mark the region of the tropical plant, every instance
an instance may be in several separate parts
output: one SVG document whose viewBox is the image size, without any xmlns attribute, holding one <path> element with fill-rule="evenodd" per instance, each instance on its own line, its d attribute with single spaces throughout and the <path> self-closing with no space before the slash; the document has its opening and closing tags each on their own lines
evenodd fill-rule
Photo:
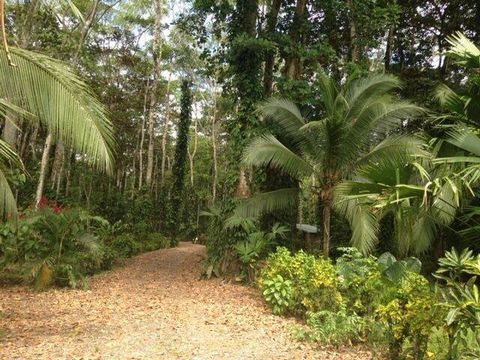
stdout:
<svg viewBox="0 0 480 360">
<path fill-rule="evenodd" d="M 98 101 L 84 82 L 68 68 L 66 64 L 44 55 L 18 48 L 9 48 L 4 37 L 3 47 L 0 52 L 0 113 L 8 118 L 13 114 L 29 121 L 37 121 L 40 125 L 45 127 L 54 139 L 61 141 L 86 157 L 89 162 L 94 164 L 101 170 L 111 172 L 113 164 L 112 159 L 114 140 L 112 123 L 108 120 L 106 109 Z M 16 205 L 5 172 L 12 167 L 21 167 L 21 160 L 6 142 L 0 140 L 0 215 L 10 215 L 16 217 Z"/>
<path fill-rule="evenodd" d="M 457 164 L 465 164 L 465 168 L 457 173 L 469 188 L 480 179 L 480 139 L 476 132 L 480 126 L 480 77 L 477 72 L 480 68 L 480 49 L 460 32 L 448 39 L 452 49 L 446 54 L 453 59 L 458 65 L 464 67 L 467 74 L 467 80 L 466 91 L 462 94 L 456 92 L 444 84 L 440 85 L 436 92 L 436 96 L 440 103 L 449 113 L 445 118 L 452 121 L 448 126 L 448 135 L 447 142 L 453 145 L 464 153 L 462 156 L 457 153 L 450 156 L 443 156 L 434 161 L 438 163 Z"/>
<path fill-rule="evenodd" d="M 309 340 L 319 342 L 328 345 L 350 345 L 353 343 L 358 343 L 364 340 L 366 328 L 366 320 L 355 313 L 350 313 L 343 309 L 335 312 L 327 310 L 323 310 L 318 312 L 308 314 L 306 322 L 308 327 L 307 330 L 299 334 L 301 338 L 305 338 Z"/>
<path fill-rule="evenodd" d="M 256 277 L 258 260 L 266 256 L 268 250 L 275 246 L 276 242 L 281 239 L 285 239 L 289 229 L 285 226 L 275 223 L 272 227 L 271 232 L 265 232 L 257 230 L 255 222 L 251 223 L 244 218 L 243 225 L 247 227 L 243 229 L 248 233 L 248 238 L 235 244 L 233 246 L 240 260 L 244 266 L 244 270 L 249 281 L 253 281 Z M 235 216 L 227 220 L 230 227 L 236 218 Z"/>
<path fill-rule="evenodd" d="M 342 303 L 342 297 L 338 288 L 339 282 L 335 267 L 329 259 L 319 258 L 301 251 L 293 255 L 285 248 L 279 247 L 275 253 L 270 254 L 262 271 L 259 278 L 259 284 L 262 292 L 268 288 L 275 287 L 278 277 L 281 276 L 282 281 L 290 281 L 293 289 L 293 299 L 289 303 L 288 308 L 283 308 L 282 312 L 287 311 L 305 317 L 307 312 L 315 312 L 323 310 L 327 308 L 334 310 L 338 309 Z"/>
<path fill-rule="evenodd" d="M 440 305 L 448 311 L 445 320 L 449 337 L 449 359 L 466 358 L 472 359 L 480 357 L 480 292 L 476 283 L 477 278 L 480 274 L 480 255 L 473 256 L 472 251 L 468 249 L 464 249 L 460 254 L 453 247 L 452 250 L 446 253 L 444 258 L 439 259 L 439 263 L 440 267 L 435 274 L 437 278 L 445 282 L 445 287 L 439 287 L 439 289 L 444 301 Z"/>
<path fill-rule="evenodd" d="M 334 80 L 323 73 L 318 73 L 318 83 L 321 112 L 319 118 L 305 119 L 298 108 L 291 102 L 286 100 L 270 99 L 260 107 L 260 111 L 279 131 L 280 137 L 269 134 L 264 135 L 254 140 L 244 152 L 244 163 L 254 166 L 270 166 L 278 168 L 300 182 L 313 177 L 312 193 L 319 198 L 323 207 L 322 219 L 323 227 L 323 253 L 328 256 L 330 248 L 330 227 L 335 187 L 358 167 L 366 162 L 378 159 L 407 158 L 410 153 L 417 151 L 419 141 L 407 136 L 388 138 L 375 147 L 371 146 L 387 131 L 396 127 L 400 120 L 409 118 L 420 113 L 420 108 L 408 102 L 398 100 L 389 93 L 401 87 L 398 78 L 387 75 L 376 75 L 347 82 L 344 86 L 339 87 Z M 245 214 L 252 215 L 293 206 L 298 200 L 299 188 L 287 188 L 260 194 L 246 201 L 238 210 Z"/>
<path fill-rule="evenodd" d="M 442 178 L 432 178 L 435 174 L 435 168 L 427 158 L 422 159 L 423 165 L 412 158 L 408 163 L 401 159 L 383 159 L 365 164 L 357 169 L 354 179 L 345 181 L 338 185 L 335 191 L 335 208 L 349 220 L 352 230 L 352 244 L 365 253 L 369 253 L 374 249 L 377 243 L 381 220 L 388 216 L 393 218 L 394 241 L 399 255 L 403 257 L 411 253 L 419 254 L 427 250 L 435 239 L 438 225 L 450 225 L 455 218 L 456 211 L 460 204 L 461 190 L 461 185 L 447 176 Z"/>
<path fill-rule="evenodd" d="M 292 281 L 284 278 L 279 274 L 274 277 L 274 278 L 264 281 L 263 286 L 264 289 L 262 293 L 264 297 L 266 302 L 270 305 L 274 314 L 280 315 L 285 313 L 288 309 L 292 307 L 294 295 L 293 290 Z"/>
</svg>

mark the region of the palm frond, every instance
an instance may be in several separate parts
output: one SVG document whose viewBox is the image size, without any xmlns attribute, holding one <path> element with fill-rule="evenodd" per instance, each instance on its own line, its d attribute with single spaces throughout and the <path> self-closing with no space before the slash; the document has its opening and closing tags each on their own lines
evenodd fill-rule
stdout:
<svg viewBox="0 0 480 360">
<path fill-rule="evenodd" d="M 358 139 L 358 143 L 361 144 L 371 137 L 372 131 L 375 130 L 385 132 L 399 125 L 401 121 L 413 118 L 424 112 L 424 109 L 420 107 L 405 101 L 390 102 L 390 99 L 380 98 L 364 107 L 361 112 L 358 113 L 354 119 L 351 119 L 352 124 L 349 137 L 354 139 Z"/>
<path fill-rule="evenodd" d="M 363 156 L 356 162 L 356 166 L 360 167 L 369 163 L 375 163 L 386 160 L 400 164 L 405 164 L 412 161 L 416 157 L 430 157 L 430 154 L 425 149 L 425 144 L 423 140 L 417 137 L 402 135 L 404 136 L 391 136 L 385 139 L 377 145 L 369 152 Z"/>
<path fill-rule="evenodd" d="M 16 105 L 6 99 L 0 98 L 0 115 L 7 116 L 7 115 L 12 113 L 19 116 L 30 119 L 34 119 L 36 117 L 35 116 L 27 111 Z"/>
<path fill-rule="evenodd" d="M 318 80 L 319 90 L 320 88 L 321 99 L 325 109 L 328 115 L 333 115 L 336 109 L 337 96 L 340 94 L 334 80 L 330 78 L 322 71 L 317 74 Z"/>
<path fill-rule="evenodd" d="M 436 222 L 427 214 L 423 214 L 425 215 L 416 216 L 416 219 L 412 228 L 412 235 L 411 242 L 410 246 L 415 254 L 419 254 L 423 253 L 429 249 L 435 239 L 436 235 Z"/>
<path fill-rule="evenodd" d="M 348 113 L 346 118 L 354 119 L 372 100 L 375 101 L 379 98 L 387 94 L 394 89 L 397 89 L 401 87 L 401 82 L 397 77 L 390 75 L 385 75 L 376 75 L 358 79 L 351 82 L 345 91 L 345 99 L 348 105 Z"/>
<path fill-rule="evenodd" d="M 297 188 L 287 188 L 256 194 L 252 198 L 242 201 L 236 208 L 235 212 L 238 216 L 249 217 L 255 217 L 277 210 L 281 210 L 296 207 L 300 190 Z"/>
<path fill-rule="evenodd" d="M 243 156 L 243 162 L 248 165 L 255 166 L 271 166 L 277 168 L 298 179 L 310 175 L 313 171 L 313 169 L 308 162 L 288 148 L 272 135 L 267 134 L 253 140 L 251 144 L 245 149 Z"/>
<path fill-rule="evenodd" d="M 305 141 L 305 139 L 299 131 L 300 128 L 305 125 L 305 121 L 298 107 L 291 101 L 284 99 L 270 98 L 259 105 L 258 110 L 260 114 L 269 119 L 277 126 L 278 126 L 282 136 L 285 136 L 295 146 Z"/>
<path fill-rule="evenodd" d="M 334 205 L 335 209 L 338 213 L 346 218 L 350 225 L 352 232 L 351 244 L 365 255 L 371 253 L 375 248 L 378 242 L 379 221 L 369 201 L 363 196 L 360 198 L 351 197 L 352 193 L 364 191 L 372 191 L 372 189 L 351 189 L 355 186 L 362 187 L 368 184 L 345 182 L 338 185 L 335 191 L 335 198 Z M 369 184 L 374 186 L 377 184 Z"/>
<path fill-rule="evenodd" d="M 113 164 L 114 131 L 111 123 L 108 119 L 106 110 L 93 95 L 85 83 L 70 70 L 65 64 L 41 54 L 17 48 L 11 48 L 12 57 L 16 67 L 9 66 L 5 53 L 0 51 L 0 98 L 7 99 L 17 107 L 20 107 L 37 116 L 40 122 L 47 127 L 54 137 L 73 147 L 78 152 L 86 155 L 88 160 L 102 170 L 111 172 Z"/>
<path fill-rule="evenodd" d="M 451 36 L 446 39 L 452 47 L 448 52 L 449 55 L 456 59 L 457 63 L 463 66 L 471 68 L 480 68 L 480 48 L 479 48 L 463 34 L 460 32 L 455 33 L 457 34 Z"/>
<path fill-rule="evenodd" d="M 449 132 L 450 137 L 448 140 L 450 143 L 464 150 L 477 156 L 480 156 L 480 138 L 474 134 L 465 127 L 458 127 Z"/>
<path fill-rule="evenodd" d="M 450 111 L 459 115 L 464 116 L 465 114 L 467 103 L 467 98 L 461 96 L 456 93 L 449 87 L 447 85 L 441 84 L 436 89 L 434 93 L 435 97 L 440 104 L 445 107 Z"/>
</svg>

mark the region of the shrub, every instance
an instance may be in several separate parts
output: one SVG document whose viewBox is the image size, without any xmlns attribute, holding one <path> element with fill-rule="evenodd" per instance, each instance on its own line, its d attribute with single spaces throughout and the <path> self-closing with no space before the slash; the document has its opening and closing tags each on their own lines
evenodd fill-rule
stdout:
<svg viewBox="0 0 480 360">
<path fill-rule="evenodd" d="M 142 246 L 139 242 L 136 241 L 134 235 L 127 233 L 125 233 L 114 238 L 110 245 L 114 251 L 118 254 L 119 257 L 126 258 L 136 255 L 141 252 Z"/>
<path fill-rule="evenodd" d="M 271 254 L 267 261 L 266 265 L 262 271 L 259 282 L 260 288 L 264 291 L 269 287 L 270 281 L 281 278 L 292 283 L 293 291 L 293 300 L 287 310 L 301 316 L 305 316 L 306 312 L 317 312 L 327 308 L 333 310 L 338 309 L 342 302 L 342 298 L 338 289 L 338 282 L 335 268 L 331 261 L 321 258 L 317 258 L 302 251 L 292 255 L 286 248 L 279 248 L 275 253 Z"/>
<path fill-rule="evenodd" d="M 144 244 L 144 251 L 153 251 L 159 249 L 168 248 L 171 246 L 171 242 L 169 238 L 160 233 L 149 233 L 146 238 Z"/>
<path fill-rule="evenodd" d="M 409 271 L 400 282 L 397 288 L 392 300 L 384 304 L 379 305 L 377 309 L 378 320 L 383 324 L 386 330 L 386 337 L 389 344 L 389 350 L 390 358 L 397 359 L 402 355 L 404 356 L 409 355 L 416 359 L 423 359 L 426 352 L 429 336 L 433 328 L 441 325 L 442 314 L 440 310 L 436 305 L 435 294 L 432 290 L 428 281 L 425 277 Z M 410 344 L 409 348 L 405 347 Z"/>
<path fill-rule="evenodd" d="M 355 313 L 348 313 L 345 308 L 337 312 L 326 310 L 307 314 L 307 328 L 297 334 L 300 338 L 318 342 L 329 345 L 350 345 L 353 343 L 358 343 L 364 340 L 365 326 L 365 319 L 359 316 Z"/>
<path fill-rule="evenodd" d="M 285 280 L 281 275 L 277 275 L 277 276 L 270 280 L 265 280 L 263 284 L 264 286 L 263 294 L 267 303 L 272 307 L 273 313 L 278 315 L 283 314 L 289 310 L 294 305 L 293 301 L 294 295 L 293 288 L 291 280 Z"/>
<path fill-rule="evenodd" d="M 452 250 L 446 253 L 444 258 L 439 259 L 440 266 L 435 275 L 440 281 L 444 282 L 444 286 L 439 289 L 443 300 L 439 305 L 447 312 L 444 320 L 448 330 L 449 340 L 449 358 L 455 358 L 476 359 L 480 358 L 480 294 L 477 284 L 477 277 L 480 276 L 480 255 L 473 256 L 471 250 L 466 249 L 459 253 L 453 247 Z"/>
</svg>

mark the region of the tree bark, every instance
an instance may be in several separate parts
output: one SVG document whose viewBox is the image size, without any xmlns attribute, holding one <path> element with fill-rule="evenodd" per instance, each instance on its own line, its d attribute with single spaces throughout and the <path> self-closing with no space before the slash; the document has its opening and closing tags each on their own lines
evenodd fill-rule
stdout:
<svg viewBox="0 0 480 360">
<path fill-rule="evenodd" d="M 155 0 L 155 23 L 154 30 L 153 49 L 154 71 L 154 76 L 151 89 L 149 114 L 148 123 L 149 143 L 148 148 L 147 163 L 146 182 L 148 186 L 151 186 L 154 165 L 155 131 L 155 118 L 157 103 L 157 95 L 158 83 L 161 77 L 161 58 L 162 54 L 161 49 L 161 32 L 163 12 L 163 0 Z"/>
<path fill-rule="evenodd" d="M 390 70 L 391 61 L 392 57 L 394 40 L 395 29 L 395 25 L 392 25 L 389 29 L 387 37 L 386 49 L 384 62 L 385 70 L 388 71 Z"/>
<path fill-rule="evenodd" d="M 354 17 L 355 12 L 353 2 L 352 0 L 347 0 L 347 4 L 349 11 L 349 24 L 350 46 L 350 50 L 351 52 L 350 59 L 353 63 L 357 63 L 359 61 L 360 57 L 358 44 L 357 33 L 357 28 L 356 23 Z"/>
<path fill-rule="evenodd" d="M 330 199 L 326 199 L 325 201 L 324 199 L 323 216 L 323 255 L 327 258 L 328 258 L 330 249 L 331 227 L 331 217 L 332 203 Z"/>
<path fill-rule="evenodd" d="M 195 118 L 194 123 L 194 147 L 191 154 L 189 150 L 188 152 L 190 167 L 190 182 L 193 189 L 194 183 L 194 160 L 197 152 L 198 146 L 198 122 L 197 118 Z"/>
<path fill-rule="evenodd" d="M 266 55 L 265 63 L 264 76 L 264 92 L 267 97 L 271 97 L 273 90 L 273 72 L 275 61 L 275 53 L 272 51 Z M 277 25 L 278 19 L 278 15 L 280 10 L 281 4 L 281 0 L 272 0 L 271 7 L 270 11 L 268 15 L 266 31 L 267 33 L 267 37 L 272 40 Z"/>
<path fill-rule="evenodd" d="M 295 13 L 291 29 L 290 30 L 290 36 L 291 42 L 290 53 L 285 60 L 285 67 L 284 71 L 287 78 L 292 80 L 300 78 L 302 72 L 301 67 L 300 48 L 303 42 L 302 35 L 302 25 L 306 12 L 306 8 L 307 0 L 297 0 Z"/>
<path fill-rule="evenodd" d="M 147 112 L 147 101 L 149 84 L 149 80 L 148 78 L 147 83 L 145 89 L 143 116 L 142 115 L 141 131 L 140 135 L 139 156 L 139 183 L 138 188 L 141 189 L 143 185 L 143 175 L 144 171 L 143 160 L 143 154 L 145 135 L 145 123 Z"/>
<path fill-rule="evenodd" d="M 217 120 L 218 112 L 218 108 L 217 110 L 218 102 L 216 88 L 216 81 L 214 84 L 214 111 L 212 119 L 212 131 L 211 129 L 212 135 L 211 134 L 212 141 L 213 163 L 213 172 L 212 195 L 212 202 L 214 205 L 216 198 L 216 194 L 218 178 L 218 170 L 217 151 L 216 140 L 217 142 L 216 129 Z"/>
<path fill-rule="evenodd" d="M 170 116 L 170 83 L 171 81 L 169 76 L 167 86 L 166 109 L 165 118 L 163 126 L 163 130 L 161 148 L 162 153 L 161 162 L 161 171 L 160 178 L 161 186 L 164 187 L 165 177 L 165 171 L 167 155 L 166 152 L 166 147 L 168 139 L 168 135 Z"/>
<path fill-rule="evenodd" d="M 39 181 L 37 186 L 35 202 L 35 208 L 38 209 L 43 196 L 44 184 L 46 176 L 46 173 L 48 169 L 48 162 L 53 139 L 51 134 L 48 134 L 45 143 L 41 163 Z"/>
</svg>

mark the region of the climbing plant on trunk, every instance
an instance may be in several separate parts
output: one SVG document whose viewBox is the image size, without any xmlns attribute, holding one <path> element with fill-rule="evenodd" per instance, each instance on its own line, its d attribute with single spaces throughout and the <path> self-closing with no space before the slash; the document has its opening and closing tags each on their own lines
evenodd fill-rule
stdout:
<svg viewBox="0 0 480 360">
<path fill-rule="evenodd" d="M 178 129 L 178 133 L 175 151 L 175 161 L 172 169 L 173 175 L 173 180 L 171 202 L 171 210 L 170 221 L 174 239 L 177 232 L 176 221 L 176 217 L 181 216 L 182 210 L 182 193 L 184 188 L 185 174 L 188 152 L 189 131 L 192 115 L 192 104 L 191 83 L 187 80 L 183 80 L 181 87 L 181 109 Z"/>
</svg>

